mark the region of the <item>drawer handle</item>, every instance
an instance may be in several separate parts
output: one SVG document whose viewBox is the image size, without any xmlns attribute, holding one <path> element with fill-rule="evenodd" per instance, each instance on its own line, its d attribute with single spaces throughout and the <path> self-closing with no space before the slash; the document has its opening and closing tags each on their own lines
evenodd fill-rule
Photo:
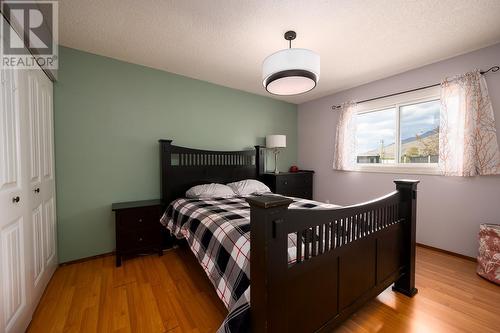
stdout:
<svg viewBox="0 0 500 333">
<path fill-rule="evenodd" d="M 139 242 L 142 242 L 143 240 L 143 238 L 141 237 L 139 237 Z"/>
<path fill-rule="evenodd" d="M 143 221 L 143 219 L 141 218 L 137 220 L 139 221 L 137 222 L 142 223 Z"/>
<path fill-rule="evenodd" d="M 37 188 L 35 189 L 34 190 L 35 193 L 40 193 L 40 188 Z"/>
<path fill-rule="evenodd" d="M 13 204 L 14 203 L 18 203 L 20 201 L 20 197 L 18 196 L 14 197 L 12 199 Z"/>
<path fill-rule="evenodd" d="M 289 183 L 286 181 L 283 183 L 286 185 Z"/>
</svg>

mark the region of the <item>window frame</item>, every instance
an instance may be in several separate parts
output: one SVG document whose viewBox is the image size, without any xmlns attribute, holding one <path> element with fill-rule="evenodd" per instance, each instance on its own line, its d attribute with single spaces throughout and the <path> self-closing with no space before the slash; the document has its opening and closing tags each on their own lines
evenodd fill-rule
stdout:
<svg viewBox="0 0 500 333">
<path fill-rule="evenodd" d="M 401 151 L 400 125 L 401 112 L 400 108 L 404 106 L 433 101 L 440 100 L 440 87 L 436 86 L 416 91 L 366 102 L 357 105 L 356 115 L 380 111 L 392 108 L 396 108 L 395 117 L 395 137 L 397 140 L 395 146 L 395 159 L 396 163 L 392 164 L 362 163 L 358 163 L 356 158 L 354 170 L 364 172 L 391 173 L 418 174 L 422 174 L 435 175 L 440 174 L 439 163 L 432 163 L 428 164 L 420 163 L 400 163 Z"/>
</svg>

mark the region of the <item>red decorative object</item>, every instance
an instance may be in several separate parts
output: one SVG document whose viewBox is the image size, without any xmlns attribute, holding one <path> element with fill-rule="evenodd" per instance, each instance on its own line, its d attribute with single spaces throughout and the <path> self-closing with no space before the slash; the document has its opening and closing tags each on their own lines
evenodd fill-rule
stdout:
<svg viewBox="0 0 500 333">
<path fill-rule="evenodd" d="M 481 224 L 478 236 L 479 240 L 479 250 L 477 272 L 482 277 L 500 285 L 500 225 L 496 224 Z"/>
<path fill-rule="evenodd" d="M 292 173 L 300 171 L 298 170 L 300 169 L 296 166 L 294 165 L 290 167 L 289 172 L 293 172 Z"/>
</svg>

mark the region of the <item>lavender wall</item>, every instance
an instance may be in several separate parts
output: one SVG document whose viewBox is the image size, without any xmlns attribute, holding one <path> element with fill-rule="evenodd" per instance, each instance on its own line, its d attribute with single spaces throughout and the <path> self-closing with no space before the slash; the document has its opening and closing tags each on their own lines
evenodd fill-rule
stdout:
<svg viewBox="0 0 500 333">
<path fill-rule="evenodd" d="M 442 78 L 466 72 L 475 68 L 486 69 L 493 65 L 500 65 L 500 43 L 492 46 L 354 88 L 299 105 L 298 112 L 298 161 L 301 168 L 315 170 L 314 199 L 321 201 L 328 201 L 344 205 L 356 203 L 377 197 L 395 189 L 392 180 L 396 178 L 420 179 L 418 205 L 417 242 L 469 256 L 477 256 L 477 232 L 479 223 L 500 223 L 500 176 L 475 177 L 471 178 L 418 175 L 347 172 L 340 172 L 332 170 L 335 130 L 338 119 L 338 113 L 331 110 L 331 106 L 350 100 L 359 100 L 440 82 Z M 487 74 L 486 79 L 496 118 L 497 130 L 500 136 L 500 72 Z"/>
</svg>

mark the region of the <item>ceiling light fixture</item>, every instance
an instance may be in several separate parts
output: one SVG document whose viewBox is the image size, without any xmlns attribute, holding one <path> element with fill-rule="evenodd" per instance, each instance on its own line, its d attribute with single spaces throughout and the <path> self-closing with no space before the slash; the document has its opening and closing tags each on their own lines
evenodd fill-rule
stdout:
<svg viewBox="0 0 500 333">
<path fill-rule="evenodd" d="M 291 47 L 291 41 L 296 38 L 296 31 L 288 31 L 284 34 L 284 38 L 289 41 L 289 48 L 273 53 L 264 60 L 262 71 L 264 88 L 270 93 L 277 95 L 295 95 L 307 92 L 313 89 L 318 84 L 320 73 L 320 56 L 311 50 Z"/>
</svg>

